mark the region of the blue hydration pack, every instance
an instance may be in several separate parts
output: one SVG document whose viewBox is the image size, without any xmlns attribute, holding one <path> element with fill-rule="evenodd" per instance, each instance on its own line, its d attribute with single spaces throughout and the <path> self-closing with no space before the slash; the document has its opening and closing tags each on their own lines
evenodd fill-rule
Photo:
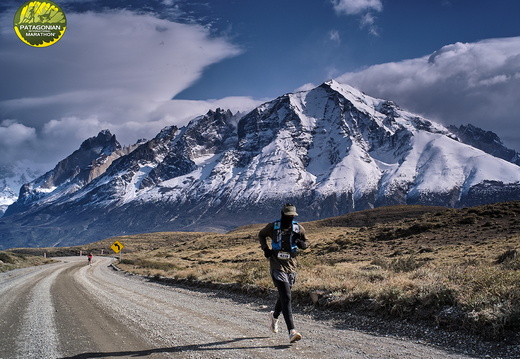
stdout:
<svg viewBox="0 0 520 359">
<path fill-rule="evenodd" d="M 282 250 L 282 231 L 280 227 L 281 225 L 281 220 L 274 221 L 274 228 L 275 234 L 273 239 L 272 237 L 272 249 L 278 251 Z M 300 234 L 300 228 L 297 222 L 293 220 L 292 223 L 292 227 L 290 236 L 290 240 L 291 252 L 296 252 L 297 248 L 295 234 Z"/>
</svg>

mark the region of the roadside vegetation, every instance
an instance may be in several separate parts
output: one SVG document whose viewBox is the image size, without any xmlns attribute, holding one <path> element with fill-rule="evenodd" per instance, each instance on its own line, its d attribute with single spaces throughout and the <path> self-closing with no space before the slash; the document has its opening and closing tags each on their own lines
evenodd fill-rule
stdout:
<svg viewBox="0 0 520 359">
<path fill-rule="evenodd" d="M 517 338 L 520 331 L 520 202 L 508 202 L 461 209 L 448 209 L 440 207 L 410 206 L 385 207 L 303 224 L 311 241 L 311 248 L 299 256 L 300 267 L 297 283 L 294 288 L 294 301 L 298 304 L 423 322 L 450 330 L 464 330 L 489 339 Z M 232 290 L 239 290 L 261 295 L 273 290 L 268 271 L 268 263 L 258 245 L 257 234 L 264 224 L 257 224 L 238 228 L 225 234 L 211 233 L 155 233 L 111 238 L 85 246 L 66 249 L 54 249 L 62 254 L 84 251 L 111 253 L 110 246 L 116 239 L 125 245 L 119 265 L 121 269 L 150 277 L 157 280 L 226 286 Z"/>
<path fill-rule="evenodd" d="M 8 251 L 0 251 L 0 273 L 8 271 L 15 269 L 27 267 L 36 266 L 50 263 L 55 262 L 55 260 L 46 258 L 41 255 L 33 255 L 21 253 L 12 252 Z"/>
</svg>

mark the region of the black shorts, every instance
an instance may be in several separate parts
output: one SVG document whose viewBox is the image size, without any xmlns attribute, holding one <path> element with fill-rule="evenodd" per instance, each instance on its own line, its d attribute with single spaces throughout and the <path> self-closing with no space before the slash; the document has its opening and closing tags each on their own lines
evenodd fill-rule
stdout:
<svg viewBox="0 0 520 359">
<path fill-rule="evenodd" d="M 279 270 L 273 269 L 271 271 L 271 276 L 274 284 L 276 285 L 275 281 L 279 281 L 287 283 L 292 287 L 294 284 L 296 280 L 296 272 L 288 273 L 283 272 Z"/>
</svg>

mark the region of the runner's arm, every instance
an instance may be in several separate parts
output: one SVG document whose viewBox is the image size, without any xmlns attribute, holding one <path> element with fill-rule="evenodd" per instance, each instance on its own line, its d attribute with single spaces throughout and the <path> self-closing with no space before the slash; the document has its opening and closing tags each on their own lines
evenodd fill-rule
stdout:
<svg viewBox="0 0 520 359">
<path fill-rule="evenodd" d="M 299 248 L 303 250 L 307 249 L 310 245 L 310 244 L 306 236 L 305 230 L 300 224 L 300 235 L 298 239 L 296 240 L 296 244 L 298 247 Z"/>
<path fill-rule="evenodd" d="M 271 250 L 268 245 L 267 242 L 267 238 L 271 237 L 273 234 L 274 227 L 273 223 L 269 223 L 271 224 L 268 224 L 259 232 L 258 237 L 259 242 L 261 248 L 264 252 L 265 257 L 268 258 L 271 256 Z"/>
</svg>

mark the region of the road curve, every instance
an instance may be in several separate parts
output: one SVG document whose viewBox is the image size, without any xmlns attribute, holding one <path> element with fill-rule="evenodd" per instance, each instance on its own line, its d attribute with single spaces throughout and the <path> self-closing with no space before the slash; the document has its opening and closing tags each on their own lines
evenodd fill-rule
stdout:
<svg viewBox="0 0 520 359">
<path fill-rule="evenodd" d="M 111 258 L 96 257 L 92 266 L 88 266 L 85 257 L 67 257 L 54 264 L 17 270 L 0 274 L 0 359 L 13 358 L 123 358 L 133 357 L 162 358 L 349 358 L 357 359 L 390 358 L 419 358 L 423 359 L 470 358 L 466 356 L 410 341 L 371 335 L 355 331 L 343 330 L 303 315 L 295 315 L 295 320 L 304 337 L 300 342 L 290 345 L 284 330 L 277 334 L 270 333 L 267 326 L 267 307 L 252 303 L 243 303 L 220 297 L 211 291 L 194 291 L 152 283 L 141 277 L 114 271 L 110 266 Z"/>
</svg>

